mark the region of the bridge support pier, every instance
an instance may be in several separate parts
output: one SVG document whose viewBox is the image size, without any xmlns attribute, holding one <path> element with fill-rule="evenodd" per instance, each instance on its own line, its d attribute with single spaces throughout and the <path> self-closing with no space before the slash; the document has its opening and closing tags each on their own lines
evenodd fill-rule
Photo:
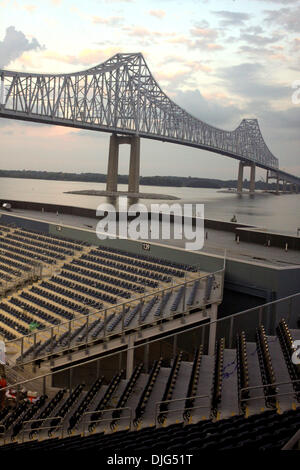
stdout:
<svg viewBox="0 0 300 470">
<path fill-rule="evenodd" d="M 140 137 L 136 136 L 119 136 L 116 134 L 112 134 L 110 138 L 109 154 L 107 176 L 106 191 L 116 192 L 118 183 L 118 173 L 119 151 L 119 145 L 124 144 L 129 144 L 131 148 L 130 151 L 130 158 L 129 177 L 128 192 L 136 193 L 139 192 L 140 161 Z"/>
<path fill-rule="evenodd" d="M 238 180 L 237 187 L 237 192 L 240 196 L 241 195 L 243 191 L 243 176 L 244 168 L 250 166 L 250 187 L 249 191 L 250 195 L 254 195 L 255 191 L 255 181 L 256 167 L 255 163 L 251 164 L 248 164 L 244 162 L 240 161 L 239 164 Z"/>
<path fill-rule="evenodd" d="M 250 195 L 254 195 L 255 193 L 255 180 L 256 170 L 256 166 L 254 163 L 251 165 L 250 180 Z"/>
<path fill-rule="evenodd" d="M 140 137 L 134 135 L 131 139 L 130 161 L 129 172 L 129 180 L 128 191 L 134 193 L 138 193 L 139 191 L 140 164 Z"/>
<path fill-rule="evenodd" d="M 118 166 L 119 152 L 118 146 L 118 142 L 117 140 L 118 138 L 116 134 L 112 134 L 110 138 L 109 155 L 108 163 L 107 178 L 106 190 L 109 191 L 117 191 Z"/>
<path fill-rule="evenodd" d="M 240 196 L 242 194 L 243 188 L 243 178 L 244 164 L 241 160 L 239 163 L 238 181 L 237 186 L 237 192 Z"/>
<path fill-rule="evenodd" d="M 287 190 L 287 181 L 285 180 L 283 180 L 283 192 L 285 193 Z"/>
</svg>

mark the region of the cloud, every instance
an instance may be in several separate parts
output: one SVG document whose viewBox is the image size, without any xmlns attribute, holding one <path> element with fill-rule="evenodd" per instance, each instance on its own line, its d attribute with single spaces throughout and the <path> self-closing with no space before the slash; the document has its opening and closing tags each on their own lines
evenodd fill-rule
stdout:
<svg viewBox="0 0 300 470">
<path fill-rule="evenodd" d="M 164 17 L 166 14 L 167 13 L 163 10 L 150 10 L 149 13 L 150 15 L 160 19 Z"/>
<path fill-rule="evenodd" d="M 278 10 L 268 10 L 264 13 L 266 13 L 265 22 L 268 24 L 274 24 L 289 33 L 294 32 L 300 32 L 300 23 L 299 19 L 300 15 L 300 6 L 297 7 L 292 9 L 288 8 L 282 8 Z"/>
<path fill-rule="evenodd" d="M 92 65 L 101 63 L 108 58 L 120 51 L 120 47 L 111 47 L 106 49 L 85 49 L 79 52 L 76 56 L 70 55 L 65 55 L 58 53 L 54 51 L 45 51 L 42 57 L 45 59 L 61 62 L 74 65 L 92 66 Z"/>
<path fill-rule="evenodd" d="M 29 5 L 24 5 L 23 8 L 30 13 L 34 12 L 37 8 L 37 6 L 35 5 L 27 4 Z"/>
<path fill-rule="evenodd" d="M 174 101 L 189 113 L 198 118 L 212 125 L 220 127 L 225 129 L 232 130 L 239 124 L 243 116 L 243 110 L 229 103 L 229 98 L 225 95 L 218 95 L 206 97 L 198 90 L 189 90 L 187 91 L 178 91 L 174 97 Z"/>
<path fill-rule="evenodd" d="M 257 46 L 264 46 L 277 42 L 283 38 L 283 35 L 281 35 L 277 34 L 270 37 L 257 34 L 252 34 L 242 33 L 240 36 L 240 40 L 244 41 L 248 44 L 253 44 Z"/>
<path fill-rule="evenodd" d="M 6 29 L 6 33 L 3 40 L 0 43 L 0 67 L 3 67 L 7 65 L 12 61 L 20 57 L 25 51 L 34 50 L 39 50 L 44 48 L 40 44 L 36 38 L 32 38 L 31 41 L 28 40 L 22 31 L 17 31 L 14 26 L 11 26 Z"/>
<path fill-rule="evenodd" d="M 257 101 L 262 100 L 263 104 L 269 99 L 275 101 L 290 96 L 290 88 L 284 84 L 275 83 L 271 81 L 269 73 L 264 66 L 258 63 L 241 63 L 243 64 L 219 69 L 218 76 L 223 79 L 223 85 L 232 93 L 240 96 L 249 101 Z"/>
<path fill-rule="evenodd" d="M 230 26 L 244 26 L 245 22 L 249 20 L 251 17 L 250 15 L 246 13 L 238 12 L 227 11 L 223 10 L 224 11 L 214 11 L 213 13 L 218 17 L 221 19 L 221 25 L 225 27 Z"/>
<path fill-rule="evenodd" d="M 111 26 L 115 26 L 119 24 L 123 19 L 123 17 L 117 16 L 110 17 L 106 18 L 97 16 L 93 16 L 92 21 L 95 24 L 102 24 Z"/>
</svg>

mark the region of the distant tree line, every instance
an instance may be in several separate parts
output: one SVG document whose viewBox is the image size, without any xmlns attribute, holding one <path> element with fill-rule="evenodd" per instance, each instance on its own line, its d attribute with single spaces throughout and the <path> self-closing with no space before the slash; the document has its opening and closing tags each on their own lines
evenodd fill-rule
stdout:
<svg viewBox="0 0 300 470">
<path fill-rule="evenodd" d="M 237 180 L 224 180 L 193 177 L 173 176 L 140 176 L 140 185 L 175 187 L 209 188 L 221 189 L 222 188 L 237 188 Z M 0 177 L 13 178 L 20 178 L 46 180 L 69 181 L 91 182 L 98 183 L 106 183 L 106 175 L 97 173 L 73 173 L 55 172 L 43 171 L 21 170 L 0 170 Z M 118 183 L 123 184 L 128 184 L 128 175 L 118 175 Z M 267 189 L 267 184 L 263 181 L 256 181 L 256 189 Z M 273 183 L 268 185 L 268 189 L 275 189 L 277 184 Z M 245 179 L 244 182 L 244 188 L 249 188 L 249 181 Z"/>
</svg>

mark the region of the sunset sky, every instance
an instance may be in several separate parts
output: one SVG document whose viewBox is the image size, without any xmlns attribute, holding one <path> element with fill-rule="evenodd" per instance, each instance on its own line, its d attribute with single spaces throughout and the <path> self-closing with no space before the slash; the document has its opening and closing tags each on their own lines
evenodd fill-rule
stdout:
<svg viewBox="0 0 300 470">
<path fill-rule="evenodd" d="M 258 118 L 265 141 L 274 155 L 279 158 L 281 169 L 300 175 L 300 104 L 292 104 L 293 83 L 300 78 L 300 0 L 75 0 L 0 0 L 0 68 L 30 72 L 48 72 L 59 73 L 83 70 L 102 62 L 118 52 L 142 52 L 152 73 L 169 97 L 195 116 L 213 125 L 232 131 L 244 117 Z M 0 136 L 1 142 L 0 169 L 20 169 L 106 173 L 108 152 L 109 134 L 0 119 Z M 237 177 L 237 164 L 235 160 L 199 150 L 143 139 L 141 150 L 141 175 L 179 175 L 230 179 Z M 119 174 L 128 173 L 129 146 L 121 146 Z M 266 176 L 260 170 L 257 177 Z"/>
</svg>

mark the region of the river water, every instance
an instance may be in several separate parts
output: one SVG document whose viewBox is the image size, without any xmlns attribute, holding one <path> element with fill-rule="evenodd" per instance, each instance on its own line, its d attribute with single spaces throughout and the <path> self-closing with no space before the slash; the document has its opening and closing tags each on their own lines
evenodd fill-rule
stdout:
<svg viewBox="0 0 300 470">
<path fill-rule="evenodd" d="M 140 186 L 140 192 L 156 193 L 176 196 L 179 201 L 164 201 L 169 204 L 177 202 L 181 204 L 187 203 L 204 204 L 205 218 L 225 221 L 229 221 L 235 213 L 238 222 L 255 226 L 282 233 L 297 234 L 297 228 L 300 228 L 300 194 L 282 194 L 278 196 L 261 192 L 256 192 L 255 197 L 251 199 L 246 192 L 240 197 L 233 193 L 221 192 L 217 189 Z M 5 178 L 0 178 L 0 199 L 7 199 L 49 203 L 96 209 L 101 202 L 112 202 L 105 197 L 70 194 L 64 193 L 68 191 L 92 189 L 105 190 L 105 183 L 97 183 L 25 179 Z M 157 200 L 141 199 L 137 202 L 143 203 L 148 207 L 153 203 L 161 203 Z M 118 185 L 119 190 L 127 191 L 127 185 Z"/>
</svg>

